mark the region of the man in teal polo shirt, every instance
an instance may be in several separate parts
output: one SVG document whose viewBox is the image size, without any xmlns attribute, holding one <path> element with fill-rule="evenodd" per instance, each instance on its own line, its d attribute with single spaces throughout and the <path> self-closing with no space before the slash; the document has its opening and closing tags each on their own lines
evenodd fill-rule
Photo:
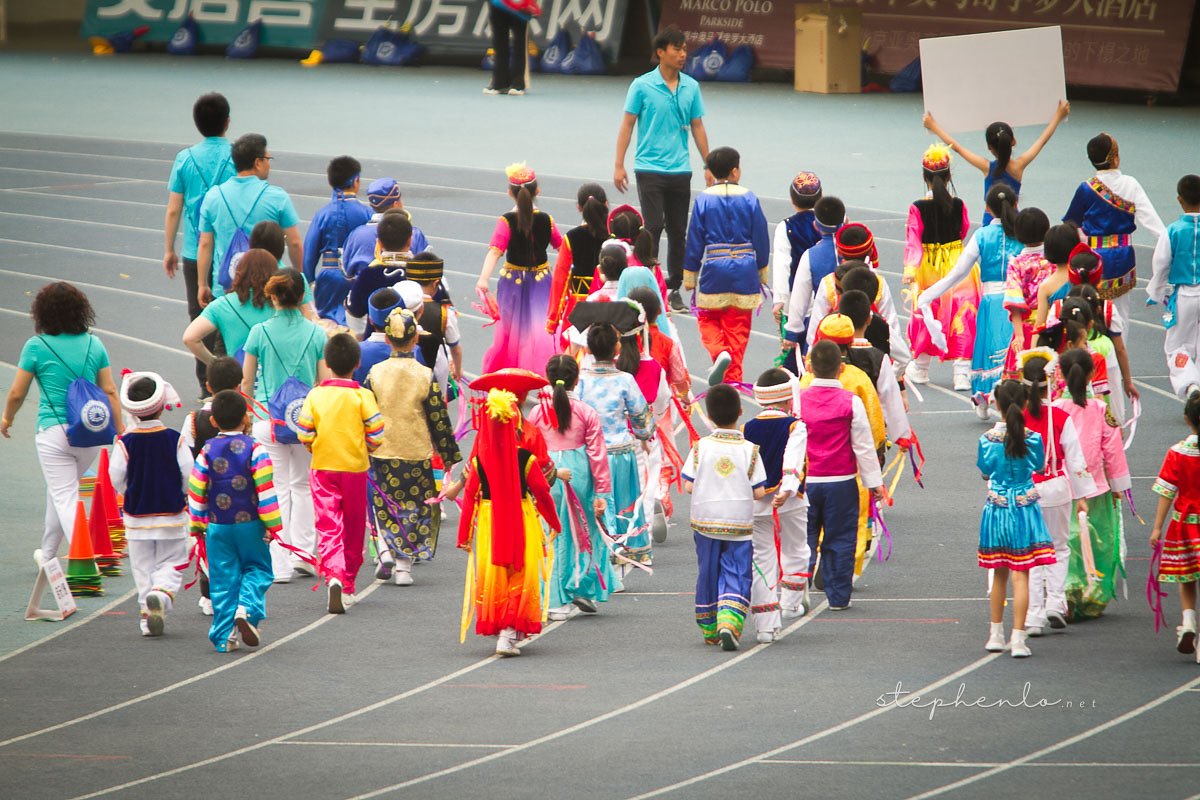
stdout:
<svg viewBox="0 0 1200 800">
<path fill-rule="evenodd" d="M 226 136 L 230 121 L 230 107 L 226 97 L 217 93 L 208 93 L 198 98 L 193 107 L 193 122 L 204 140 L 177 153 L 168 181 L 169 197 L 164 226 L 165 243 L 163 265 L 166 275 L 172 279 L 177 272 L 181 255 L 189 317 L 192 321 L 201 313 L 201 307 L 198 301 L 197 256 L 199 233 L 199 216 L 202 200 L 209 189 L 224 182 L 235 174 L 230 155 L 230 144 Z M 202 393 L 205 387 L 205 365 L 197 360 L 196 373 Z M 180 252 L 176 252 L 175 244 L 181 223 L 183 228 L 183 244 Z M 211 337 L 205 342 L 210 349 L 215 348 L 215 338 Z"/>
<path fill-rule="evenodd" d="M 698 82 L 682 72 L 687 56 L 686 40 L 680 29 L 670 26 L 655 37 L 654 48 L 659 64 L 657 68 L 636 78 L 628 90 L 622 122 L 618 134 L 614 183 L 619 191 L 626 192 L 629 182 L 624 162 L 636 122 L 638 134 L 634 165 L 639 201 L 645 224 L 654 239 L 656 249 L 664 227 L 667 234 L 667 284 L 671 309 L 684 312 L 686 308 L 679 292 L 683 277 L 683 265 L 690 196 L 691 169 L 689 151 L 689 130 L 702 159 L 707 158 L 709 148 L 703 121 L 704 107 Z"/>
<path fill-rule="evenodd" d="M 273 157 L 269 153 L 265 136 L 249 132 L 236 140 L 231 149 L 231 157 L 238 174 L 224 183 L 209 190 L 203 200 L 200 213 L 198 256 L 199 303 L 204 306 L 225 291 L 219 284 L 214 285 L 214 267 L 221 264 L 227 247 L 239 226 L 248 234 L 258 222 L 265 220 L 277 222 L 283 230 L 291 266 L 300 271 L 303 265 L 303 242 L 298 230 L 299 218 L 286 191 L 267 182 Z"/>
</svg>

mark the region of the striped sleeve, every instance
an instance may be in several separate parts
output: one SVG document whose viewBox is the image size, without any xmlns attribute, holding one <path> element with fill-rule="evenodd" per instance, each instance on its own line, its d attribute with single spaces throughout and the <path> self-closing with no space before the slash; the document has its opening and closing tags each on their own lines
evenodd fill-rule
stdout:
<svg viewBox="0 0 1200 800">
<path fill-rule="evenodd" d="M 188 486 L 189 530 L 194 534 L 202 534 L 206 529 L 208 518 L 207 500 L 208 486 L 208 465 L 206 448 L 196 457 L 189 477 Z"/>
<path fill-rule="evenodd" d="M 273 482 L 273 466 L 265 447 L 256 442 L 253 446 L 251 465 L 251 472 L 257 493 L 259 518 L 269 532 L 278 535 L 281 531 L 282 525 L 279 505 Z"/>
<path fill-rule="evenodd" d="M 362 410 L 362 416 L 366 442 L 368 451 L 373 452 L 383 443 L 384 429 L 384 423 L 377 402 L 373 393 L 367 390 L 361 390 L 360 394 Z"/>
<path fill-rule="evenodd" d="M 312 392 L 304 400 L 301 412 L 296 422 L 297 430 L 297 437 L 301 443 L 309 447 L 310 449 L 316 437 L 316 423 L 312 400 Z"/>
</svg>

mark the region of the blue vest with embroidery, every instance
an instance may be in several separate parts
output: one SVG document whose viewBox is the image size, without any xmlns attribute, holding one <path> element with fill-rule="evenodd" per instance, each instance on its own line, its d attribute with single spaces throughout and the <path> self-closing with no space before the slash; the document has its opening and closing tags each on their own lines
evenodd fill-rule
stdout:
<svg viewBox="0 0 1200 800">
<path fill-rule="evenodd" d="M 782 481 L 784 454 L 792 426 L 798 421 L 790 415 L 781 417 L 755 418 L 747 421 L 743 428 L 743 434 L 746 440 L 759 446 L 759 453 L 767 478 L 766 487 L 776 487 Z"/>
<path fill-rule="evenodd" d="M 979 230 L 976 235 L 980 253 L 979 263 L 980 269 L 980 281 L 985 282 L 1002 282 L 1006 280 L 1008 263 L 1010 259 L 1020 253 L 1024 247 L 1016 239 L 1006 236 L 1002 226 L 989 224 Z"/>
<path fill-rule="evenodd" d="M 785 229 L 790 246 L 790 267 L 788 287 L 793 285 L 797 268 L 802 255 L 819 241 L 821 237 L 814 226 L 815 216 L 813 210 L 805 210 L 795 214 L 785 220 Z"/>
<path fill-rule="evenodd" d="M 1200 284 L 1200 233 L 1200 214 L 1185 214 L 1168 226 L 1167 232 L 1172 250 L 1172 259 L 1169 275 L 1169 283 L 1173 285 L 1193 285 Z"/>
<path fill-rule="evenodd" d="M 820 240 L 809 249 L 809 263 L 814 293 L 823 278 L 834 272 L 838 264 L 838 258 L 833 234 L 821 236 Z"/>
<path fill-rule="evenodd" d="M 177 455 L 180 433 L 174 430 L 166 428 L 157 431 L 147 432 L 129 431 L 119 438 L 128 456 L 124 512 L 132 516 L 171 515 L 186 510 L 186 499 L 183 492 L 183 477 L 178 466 Z"/>
<path fill-rule="evenodd" d="M 241 434 L 233 436 L 217 436 L 206 445 L 207 458 L 209 470 L 208 505 L 210 521 L 218 524 L 231 525 L 250 521 L 258 518 L 258 498 L 251 467 L 254 439 L 248 435 Z"/>
</svg>

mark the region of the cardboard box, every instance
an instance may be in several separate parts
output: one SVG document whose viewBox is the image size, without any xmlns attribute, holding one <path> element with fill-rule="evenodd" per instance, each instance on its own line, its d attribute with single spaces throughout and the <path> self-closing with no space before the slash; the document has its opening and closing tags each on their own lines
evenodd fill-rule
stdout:
<svg viewBox="0 0 1200 800">
<path fill-rule="evenodd" d="M 861 91 L 861 80 L 863 33 L 861 12 L 856 9 L 834 9 L 829 4 L 811 3 L 798 3 L 795 7 L 795 70 L 794 87 L 796 91 L 824 93 L 857 93 Z"/>
</svg>

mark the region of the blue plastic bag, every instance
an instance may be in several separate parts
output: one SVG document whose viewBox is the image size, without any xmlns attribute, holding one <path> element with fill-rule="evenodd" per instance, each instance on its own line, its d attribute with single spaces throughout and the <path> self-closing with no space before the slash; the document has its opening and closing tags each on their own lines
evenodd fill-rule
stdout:
<svg viewBox="0 0 1200 800">
<path fill-rule="evenodd" d="M 562 29 L 554 37 L 543 53 L 541 61 L 541 71 L 548 73 L 562 73 L 564 60 L 574 51 L 570 36 L 566 30 Z"/>
<path fill-rule="evenodd" d="M 364 47 L 361 58 L 363 64 L 381 66 L 402 66 L 410 64 L 421 54 L 422 48 L 410 34 L 404 31 L 393 30 L 385 26 L 381 26 L 372 35 Z"/>
<path fill-rule="evenodd" d="M 755 62 L 755 55 L 751 45 L 742 45 L 731 51 L 716 76 L 717 81 L 734 82 L 748 82 Z"/>
<path fill-rule="evenodd" d="M 920 58 L 918 57 L 908 64 L 898 73 L 892 79 L 889 87 L 892 92 L 916 92 L 922 90 L 922 76 Z"/>
<path fill-rule="evenodd" d="M 174 33 L 167 45 L 167 52 L 172 55 L 191 55 L 195 53 L 199 42 L 199 27 L 193 16 L 190 13 L 180 26 Z"/>
<path fill-rule="evenodd" d="M 728 52 L 724 44 L 715 37 L 712 41 L 699 47 L 696 51 L 688 60 L 685 67 L 685 73 L 699 81 L 707 81 L 716 80 L 719 73 L 728 58 Z"/>
<path fill-rule="evenodd" d="M 599 45 L 595 41 L 594 34 L 584 33 L 581 37 L 578 45 L 562 62 L 561 66 L 563 74 L 601 75 L 606 73 L 606 67 L 604 57 Z"/>
<path fill-rule="evenodd" d="M 226 49 L 227 58 L 244 59 L 253 58 L 257 53 L 261 37 L 263 24 L 260 18 L 246 26 Z"/>
</svg>

